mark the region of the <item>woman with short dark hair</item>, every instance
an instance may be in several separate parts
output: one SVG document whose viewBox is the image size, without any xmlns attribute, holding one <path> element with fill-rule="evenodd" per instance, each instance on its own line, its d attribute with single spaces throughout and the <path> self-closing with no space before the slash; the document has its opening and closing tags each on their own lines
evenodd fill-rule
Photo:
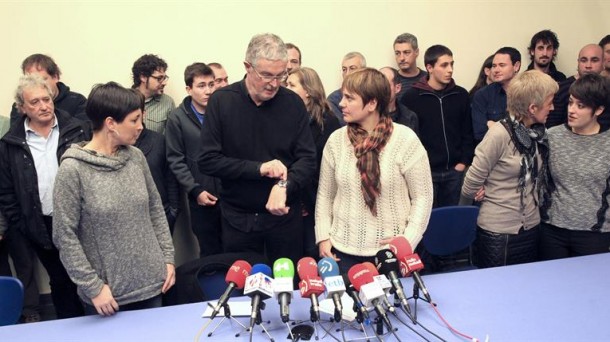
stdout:
<svg viewBox="0 0 610 342">
<path fill-rule="evenodd" d="M 596 74 L 585 74 L 573 83 L 569 89 L 568 116 L 566 124 L 551 128 L 548 133 L 550 150 L 549 163 L 550 178 L 547 199 L 542 208 L 543 220 L 540 245 L 541 258 L 546 260 L 608 252 L 610 251 L 610 216 L 607 212 L 610 189 L 610 131 L 602 131 L 598 118 L 603 114 L 610 96 L 610 87 L 606 78 Z"/>
<path fill-rule="evenodd" d="M 86 112 L 92 123 L 93 137 L 91 141 L 72 145 L 63 156 L 56 179 L 54 197 L 53 241 L 59 250 L 61 259 L 70 277 L 77 286 L 79 295 L 86 305 L 85 311 L 90 314 L 111 315 L 119 310 L 129 310 L 161 306 L 161 294 L 167 291 L 174 283 L 174 250 L 163 206 L 145 158 L 141 151 L 133 146 L 143 127 L 142 122 L 144 99 L 136 90 L 127 89 L 114 82 L 95 86 L 89 95 Z"/>
</svg>

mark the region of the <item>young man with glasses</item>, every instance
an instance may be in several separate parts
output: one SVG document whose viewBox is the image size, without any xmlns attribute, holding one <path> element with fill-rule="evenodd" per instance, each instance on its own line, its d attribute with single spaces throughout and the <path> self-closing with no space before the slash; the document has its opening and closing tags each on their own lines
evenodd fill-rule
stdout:
<svg viewBox="0 0 610 342">
<path fill-rule="evenodd" d="M 178 180 L 181 188 L 188 196 L 191 228 L 198 241 L 200 257 L 222 253 L 220 210 L 218 203 L 220 188 L 220 182 L 217 178 L 204 175 L 199 169 L 196 162 L 199 152 L 201 129 L 206 124 L 207 108 L 210 97 L 216 88 L 215 73 L 211 67 L 203 63 L 195 63 L 186 67 L 184 74 L 184 79 L 188 95 L 176 109 L 171 112 L 168 118 L 166 130 L 166 154 L 169 167 Z"/>
<path fill-rule="evenodd" d="M 308 185 L 315 170 L 316 151 L 309 127 L 309 116 L 302 100 L 296 93 L 281 86 L 282 81 L 286 79 L 287 55 L 286 46 L 280 38 L 272 33 L 253 36 L 247 49 L 245 62 L 246 76 L 243 80 L 217 90 L 210 98 L 201 135 L 201 151 L 198 161 L 199 169 L 205 174 L 222 179 L 222 188 L 219 199 L 222 214 L 222 239 L 224 252 L 266 252 L 269 262 L 281 257 L 290 257 L 295 263 L 303 254 L 301 204 L 300 195 L 304 187 Z"/>
<path fill-rule="evenodd" d="M 133 84 L 132 88 L 136 89 L 144 95 L 145 99 L 145 110 L 144 123 L 147 129 L 164 134 L 168 114 L 175 108 L 175 104 L 172 98 L 163 92 L 169 78 L 166 74 L 167 64 L 164 60 L 155 55 L 149 54 L 145 54 L 135 61 L 132 67 Z"/>
</svg>

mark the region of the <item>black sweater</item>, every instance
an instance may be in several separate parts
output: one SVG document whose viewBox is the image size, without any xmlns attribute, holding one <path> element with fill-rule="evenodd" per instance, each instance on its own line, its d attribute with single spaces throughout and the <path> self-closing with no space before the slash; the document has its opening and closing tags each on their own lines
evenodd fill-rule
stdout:
<svg viewBox="0 0 610 342">
<path fill-rule="evenodd" d="M 257 106 L 251 99 L 246 88 L 245 79 L 216 91 L 209 100 L 206 115 L 206 122 L 201 132 L 201 147 L 198 165 L 202 173 L 220 178 L 222 182 L 221 197 L 225 203 L 242 212 L 266 212 L 265 208 L 271 189 L 277 181 L 260 175 L 260 167 L 262 163 L 276 159 L 280 160 L 288 169 L 287 205 L 299 201 L 302 188 L 308 185 L 316 167 L 316 152 L 309 124 L 309 116 L 301 99 L 293 92 L 281 86 L 273 98 Z"/>
<path fill-rule="evenodd" d="M 470 105 L 468 92 L 463 88 L 455 85 L 453 81 L 442 91 L 436 91 L 429 86 L 426 79 L 422 79 L 406 92 L 402 99 L 402 103 L 416 113 L 419 121 L 419 137 L 427 152 L 432 171 L 438 172 L 448 170 L 459 163 L 470 165 L 474 152 L 474 145 Z"/>
</svg>

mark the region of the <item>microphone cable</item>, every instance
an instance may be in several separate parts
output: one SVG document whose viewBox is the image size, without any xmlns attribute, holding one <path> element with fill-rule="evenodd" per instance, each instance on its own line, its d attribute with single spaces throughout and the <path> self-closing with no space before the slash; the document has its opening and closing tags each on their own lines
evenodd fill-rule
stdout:
<svg viewBox="0 0 610 342">
<path fill-rule="evenodd" d="M 447 327 L 452 333 L 472 342 L 477 342 L 481 341 L 478 338 L 467 335 L 453 328 L 444 318 L 436 307 L 436 306 L 431 303 L 430 303 L 432 307 L 438 316 Z"/>
<path fill-rule="evenodd" d="M 395 318 L 402 324 L 417 335 L 427 342 L 430 342 L 430 340 L 429 340 L 419 332 L 414 329 L 404 322 L 399 316 L 395 314 Z M 403 308 L 402 311 L 406 313 L 406 310 L 405 312 Z"/>
<path fill-rule="evenodd" d="M 209 319 L 200 329 L 196 335 L 194 339 L 194 342 L 198 342 L 200 339 L 202 334 L 212 321 L 212 319 Z"/>
<path fill-rule="evenodd" d="M 413 320 L 412 316 L 402 307 L 400 307 L 400 308 L 405 315 L 413 321 L 415 322 L 414 324 L 418 325 L 427 332 L 432 335 L 438 339 L 442 342 L 448 342 L 442 338 L 441 337 L 430 330 L 420 322 L 417 320 Z M 404 322 L 396 315 L 396 317 L 399 321 L 400 322 L 408 328 L 412 330 L 421 337 L 428 341 L 430 340 L 428 340 Z"/>
</svg>

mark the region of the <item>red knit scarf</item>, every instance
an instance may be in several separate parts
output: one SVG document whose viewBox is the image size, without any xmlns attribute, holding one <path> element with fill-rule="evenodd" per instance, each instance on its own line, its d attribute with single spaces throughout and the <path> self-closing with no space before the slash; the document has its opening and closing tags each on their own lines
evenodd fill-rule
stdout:
<svg viewBox="0 0 610 342">
<path fill-rule="evenodd" d="M 389 139 L 393 130 L 392 120 L 389 116 L 381 117 L 378 123 L 370 135 L 360 125 L 354 124 L 348 124 L 348 136 L 354 148 L 355 155 L 357 159 L 357 167 L 361 176 L 361 187 L 364 199 L 373 216 L 377 216 L 376 199 L 379 195 L 381 190 L 380 177 L 379 155 Z"/>
</svg>

